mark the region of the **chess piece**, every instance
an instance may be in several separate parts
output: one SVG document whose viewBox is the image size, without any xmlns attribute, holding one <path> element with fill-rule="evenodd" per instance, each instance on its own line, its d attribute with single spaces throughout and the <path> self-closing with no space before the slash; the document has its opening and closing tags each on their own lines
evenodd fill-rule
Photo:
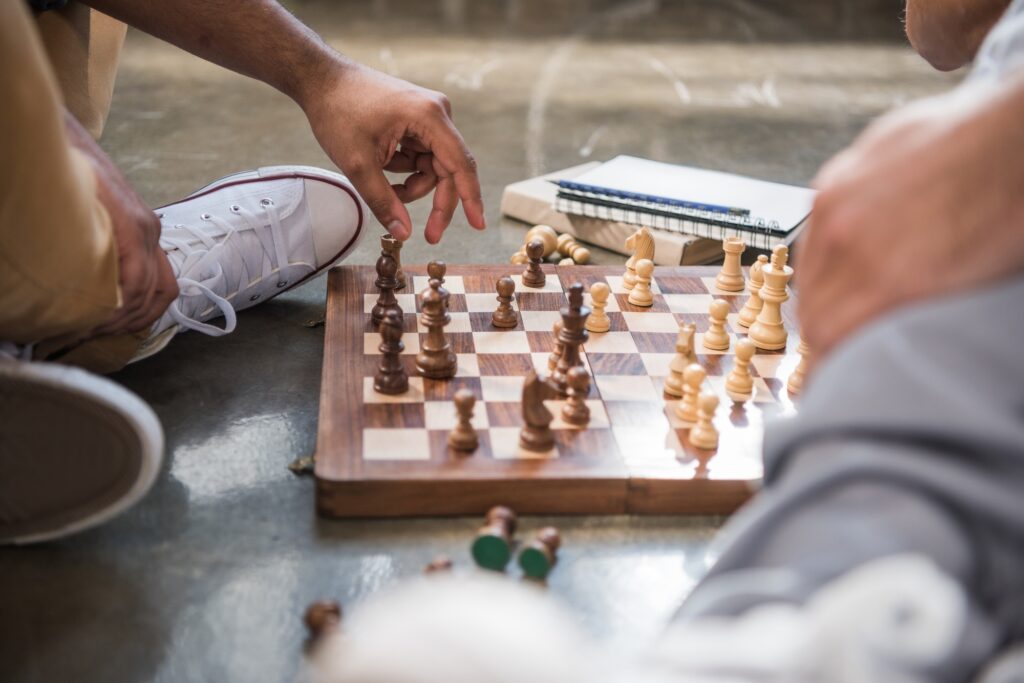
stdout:
<svg viewBox="0 0 1024 683">
<path fill-rule="evenodd" d="M 406 284 L 405 277 L 400 258 L 403 242 L 399 240 L 389 233 L 385 233 L 381 238 L 381 246 L 382 250 L 389 250 L 397 265 L 396 278 L 398 282 L 396 289 L 400 289 L 404 288 Z"/>
<path fill-rule="evenodd" d="M 562 419 L 565 423 L 580 426 L 586 425 L 590 419 L 590 410 L 586 403 L 586 399 L 589 394 L 590 377 L 585 368 L 579 366 L 568 369 L 567 379 L 568 398 L 562 409 L 561 414 Z"/>
<path fill-rule="evenodd" d="M 523 244 L 525 246 L 534 240 L 539 240 L 543 243 L 542 258 L 546 258 L 557 251 L 558 234 L 551 226 L 540 224 L 533 227 L 526 233 Z"/>
<path fill-rule="evenodd" d="M 505 276 L 497 281 L 496 286 L 498 306 L 496 310 L 492 313 L 491 321 L 493 326 L 499 328 L 515 328 L 518 324 L 518 316 L 512 305 L 513 297 L 515 289 L 515 284 L 511 277 Z"/>
<path fill-rule="evenodd" d="M 679 332 L 675 344 L 675 354 L 670 362 L 669 369 L 669 374 L 666 378 L 663 387 L 665 394 L 678 398 L 683 396 L 683 373 L 688 365 L 697 362 L 696 354 L 694 349 L 695 327 L 694 323 L 682 323 L 679 328 Z"/>
<path fill-rule="evenodd" d="M 553 325 L 552 333 L 554 337 L 554 347 L 548 358 L 548 370 L 549 374 L 553 373 L 557 367 L 559 358 L 562 356 L 563 345 L 560 339 L 563 324 L 561 319 L 557 319 Z"/>
<path fill-rule="evenodd" d="M 452 321 L 446 305 L 447 292 L 439 283 L 441 278 L 432 278 L 431 283 L 420 296 L 421 317 L 420 322 L 428 330 L 416 359 L 416 366 L 423 377 L 438 379 L 453 377 L 457 368 L 457 359 L 444 332 L 444 327 Z"/>
<path fill-rule="evenodd" d="M 741 254 L 745 251 L 746 246 L 741 237 L 734 236 L 726 238 L 723 242 L 724 259 L 722 267 L 716 278 L 716 286 L 719 290 L 727 292 L 742 292 L 744 288 L 744 281 L 741 264 Z"/>
<path fill-rule="evenodd" d="M 528 263 L 529 259 L 526 253 L 525 248 L 523 248 L 513 254 L 510 258 L 510 263 L 514 265 L 524 265 Z"/>
<path fill-rule="evenodd" d="M 682 399 L 676 403 L 676 415 L 679 420 L 689 423 L 695 422 L 698 415 L 698 400 L 701 385 L 706 377 L 706 372 L 701 365 L 694 363 L 687 366 L 683 374 L 683 394 Z"/>
<path fill-rule="evenodd" d="M 456 426 L 450 432 L 447 441 L 449 447 L 455 451 L 470 452 L 475 451 L 479 445 L 478 435 L 471 422 L 476 398 L 471 390 L 463 388 L 455 393 L 453 401 L 457 418 Z"/>
<path fill-rule="evenodd" d="M 696 425 L 690 429 L 689 440 L 694 447 L 704 450 L 714 450 L 718 447 L 719 434 L 712 421 L 719 403 L 718 397 L 709 391 L 700 394 L 698 402 L 698 415 Z"/>
<path fill-rule="evenodd" d="M 764 283 L 763 274 L 763 268 L 768 262 L 768 257 L 762 253 L 750 268 L 748 288 L 749 296 L 738 316 L 738 325 L 742 327 L 747 328 L 754 323 L 763 305 L 759 292 Z"/>
<path fill-rule="evenodd" d="M 303 618 L 309 637 L 312 642 L 320 641 L 324 636 L 338 629 L 340 625 L 342 616 L 342 610 L 339 602 L 328 600 L 312 602 L 305 611 Z"/>
<path fill-rule="evenodd" d="M 547 452 L 554 448 L 554 436 L 550 426 L 553 416 L 544 403 L 545 399 L 555 398 L 555 393 L 551 386 L 539 378 L 535 371 L 531 370 L 524 383 L 521 403 L 524 426 L 520 433 L 519 445 L 523 449 L 534 452 Z"/>
<path fill-rule="evenodd" d="M 748 335 L 758 348 L 764 350 L 779 350 L 786 347 L 787 333 L 782 321 L 781 306 L 789 297 L 786 286 L 793 274 L 793 269 L 787 265 L 788 255 L 788 247 L 779 244 L 773 251 L 769 267 L 763 268 L 762 271 L 765 283 L 759 293 L 763 305 L 754 323 L 750 326 Z"/>
<path fill-rule="evenodd" d="M 398 286 L 398 281 L 396 276 L 398 265 L 389 249 L 382 249 L 381 254 L 377 261 L 376 266 L 377 277 L 375 283 L 379 290 L 379 296 L 374 306 L 371 310 L 371 318 L 374 325 L 379 325 L 389 311 L 397 311 L 401 316 L 402 312 L 394 292 Z"/>
<path fill-rule="evenodd" d="M 557 561 L 557 551 L 561 544 L 560 534 L 555 527 L 545 527 L 540 530 L 535 537 L 519 554 L 518 563 L 527 577 L 544 581 Z"/>
<path fill-rule="evenodd" d="M 790 394 L 795 395 L 799 395 L 803 387 L 810 356 L 810 347 L 802 337 L 797 350 L 800 356 L 800 360 L 797 366 L 790 375 L 787 384 L 787 388 Z"/>
<path fill-rule="evenodd" d="M 733 368 L 727 377 L 725 386 L 727 395 L 735 401 L 743 401 L 751 397 L 753 393 L 753 380 L 750 370 L 751 359 L 756 351 L 756 346 L 747 338 L 741 338 L 736 342 L 735 363 Z"/>
<path fill-rule="evenodd" d="M 636 279 L 634 287 L 630 291 L 627 300 L 631 305 L 642 307 L 651 307 L 653 304 L 653 296 L 651 290 L 651 283 L 653 274 L 654 266 L 653 262 L 648 259 L 642 259 L 637 261 L 635 267 Z"/>
<path fill-rule="evenodd" d="M 586 321 L 590 314 L 590 308 L 583 305 L 583 285 L 577 282 L 570 286 L 568 292 L 568 304 L 560 310 L 562 321 L 562 328 L 559 334 L 559 339 L 562 345 L 557 365 L 549 380 L 561 395 L 567 395 L 567 373 L 571 368 L 582 365 L 581 346 L 589 339 L 589 334 L 585 328 Z"/>
<path fill-rule="evenodd" d="M 636 283 L 636 265 L 639 260 L 646 259 L 653 261 L 654 257 L 654 242 L 650 232 L 646 227 L 642 227 L 632 234 L 625 242 L 625 247 L 631 254 L 626 264 L 626 270 L 623 276 L 622 287 L 630 291 Z"/>
<path fill-rule="evenodd" d="M 545 274 L 541 266 L 542 260 L 543 243 L 539 240 L 533 240 L 527 246 L 527 253 L 529 260 L 527 266 L 522 275 L 522 281 L 524 286 L 535 288 L 540 288 L 544 287 L 546 279 Z"/>
<path fill-rule="evenodd" d="M 447 555 L 439 555 L 424 567 L 424 574 L 438 574 L 450 572 L 453 567 L 453 561 Z"/>
<path fill-rule="evenodd" d="M 710 321 L 710 325 L 709 329 L 703 336 L 703 346 L 708 349 L 713 350 L 724 351 L 729 349 L 731 341 L 729 336 L 725 329 L 726 322 L 729 309 L 729 305 L 724 299 L 715 299 L 709 307 Z"/>
<path fill-rule="evenodd" d="M 592 305 L 592 310 L 591 314 L 588 318 L 585 326 L 588 331 L 596 333 L 600 333 L 607 332 L 610 328 L 610 320 L 605 311 L 610 294 L 610 288 L 605 282 L 599 282 L 591 285 L 590 290 Z"/>
<path fill-rule="evenodd" d="M 572 258 L 564 258 L 559 260 L 557 265 L 562 266 L 567 266 L 574 265 L 575 263 Z"/>
<path fill-rule="evenodd" d="M 478 566 L 496 571 L 503 571 L 510 560 L 513 540 L 517 525 L 517 517 L 511 509 L 503 506 L 497 506 L 490 509 L 486 516 L 484 526 L 479 529 L 471 547 L 471 553 Z"/>
<path fill-rule="evenodd" d="M 405 393 L 409 387 L 408 376 L 399 356 L 405 347 L 401 339 L 403 332 L 403 317 L 398 311 L 390 310 L 386 315 L 379 328 L 382 340 L 378 348 L 382 356 L 374 381 L 374 390 L 380 393 L 388 395 L 395 395 Z"/>
<path fill-rule="evenodd" d="M 585 264 L 589 262 L 591 254 L 588 249 L 577 243 L 572 235 L 567 234 L 563 234 L 558 237 L 557 245 L 557 249 L 560 254 L 569 258 L 570 263 L 581 264 Z"/>
</svg>

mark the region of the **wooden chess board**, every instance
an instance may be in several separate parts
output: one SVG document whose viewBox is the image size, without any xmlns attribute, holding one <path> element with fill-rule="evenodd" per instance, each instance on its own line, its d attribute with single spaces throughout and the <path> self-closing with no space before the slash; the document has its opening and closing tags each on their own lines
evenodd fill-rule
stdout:
<svg viewBox="0 0 1024 683">
<path fill-rule="evenodd" d="M 621 283 L 622 267 L 546 265 L 547 283 L 542 289 L 523 288 L 518 266 L 450 266 L 446 276 L 452 322 L 445 330 L 459 359 L 455 378 L 433 381 L 417 376 L 414 359 L 425 332 L 417 321 L 417 294 L 427 286 L 426 267 L 405 267 L 406 285 L 397 295 L 404 314 L 403 356 L 410 378 L 410 391 L 390 397 L 372 390 L 380 340 L 369 319 L 377 294 L 373 267 L 341 266 L 330 271 L 316 461 L 317 507 L 321 515 L 343 517 L 480 515 L 493 505 L 504 504 L 524 514 L 643 514 L 730 513 L 752 494 L 762 478 L 760 445 L 764 418 L 795 411 L 785 381 L 799 361 L 792 299 L 782 309 L 789 336 L 787 350 L 757 353 L 750 364 L 756 388 L 752 400 L 736 405 L 725 395 L 724 380 L 733 365 L 735 342 L 743 334 L 734 321 L 747 297 L 718 291 L 714 285 L 715 267 L 660 267 L 655 271 L 653 308 L 631 306 Z M 546 402 L 554 415 L 556 449 L 545 454 L 519 449 L 522 383 L 531 367 L 546 377 L 548 356 L 553 347 L 552 328 L 571 284 L 581 281 L 586 289 L 599 280 L 610 284 L 610 332 L 591 335 L 581 354 L 593 378 L 589 399 L 591 422 L 582 429 L 565 424 L 559 417 L 562 401 Z M 721 434 L 717 451 L 702 451 L 688 443 L 688 429 L 674 417 L 674 401 L 662 393 L 680 322 L 695 322 L 698 359 L 709 374 L 704 387 L 715 390 L 721 401 L 714 421 Z M 469 456 L 449 451 L 445 439 L 455 420 L 453 393 L 464 386 L 477 396 L 474 419 L 480 438 L 480 448 Z M 520 323 L 515 329 L 499 330 L 490 325 L 498 278 L 514 273 Z M 708 351 L 700 343 L 708 325 L 708 307 L 716 296 L 728 300 L 731 310 L 727 329 L 734 343 L 727 352 Z"/>
</svg>

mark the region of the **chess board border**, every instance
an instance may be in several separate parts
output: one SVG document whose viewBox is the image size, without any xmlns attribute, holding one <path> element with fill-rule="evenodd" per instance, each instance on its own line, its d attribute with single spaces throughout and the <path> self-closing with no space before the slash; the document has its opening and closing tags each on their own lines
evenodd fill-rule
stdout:
<svg viewBox="0 0 1024 683">
<path fill-rule="evenodd" d="M 354 340 L 362 340 L 365 329 L 363 302 L 366 278 L 372 276 L 372 266 L 338 266 L 329 272 L 324 353 L 315 472 L 317 510 L 321 516 L 363 518 L 480 515 L 495 504 L 507 504 L 522 514 L 729 514 L 747 500 L 760 483 L 759 479 L 731 479 L 631 476 L 625 464 L 559 469 L 556 476 L 536 474 L 546 463 L 542 461 L 511 461 L 500 471 L 476 471 L 455 460 L 434 464 L 428 474 L 411 468 L 405 473 L 401 460 L 386 464 L 386 476 L 369 476 L 361 469 L 363 429 L 362 393 L 350 390 L 353 381 L 338 381 L 338 377 L 360 372 L 363 352 L 361 343 L 353 348 Z M 548 278 L 561 278 L 564 283 L 621 273 L 621 268 L 598 266 L 543 266 Z M 705 284 L 718 272 L 716 267 L 658 267 L 655 277 L 701 279 Z M 517 266 L 450 266 L 448 276 L 485 274 L 495 276 L 516 272 Z M 405 266 L 406 286 L 400 293 L 412 295 L 413 279 L 425 275 L 426 266 Z M 795 328 L 792 312 L 795 302 L 790 300 L 782 311 L 791 336 Z M 731 297 L 742 304 L 747 293 L 722 293 L 708 287 L 711 296 Z M 714 453 L 705 455 L 709 462 Z"/>
</svg>

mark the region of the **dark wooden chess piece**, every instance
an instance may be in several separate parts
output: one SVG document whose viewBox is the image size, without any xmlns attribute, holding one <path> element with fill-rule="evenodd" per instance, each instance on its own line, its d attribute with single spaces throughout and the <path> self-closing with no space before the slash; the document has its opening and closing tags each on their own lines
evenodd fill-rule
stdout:
<svg viewBox="0 0 1024 683">
<path fill-rule="evenodd" d="M 496 284 L 497 298 L 499 305 L 492 315 L 492 326 L 499 328 L 515 328 L 518 324 L 518 316 L 512 305 L 513 296 L 515 289 L 515 284 L 511 277 L 506 276 L 499 279 Z"/>
<path fill-rule="evenodd" d="M 401 339 L 403 332 L 403 317 L 398 311 L 390 310 L 382 321 L 379 328 L 382 340 L 378 348 L 382 355 L 380 364 L 374 380 L 374 388 L 377 392 L 390 395 L 405 393 L 409 389 L 408 376 L 399 356 L 405 347 Z"/>
<path fill-rule="evenodd" d="M 440 286 L 444 286 L 446 271 L 446 262 L 438 260 L 429 261 L 427 268 L 428 276 L 430 280 L 437 280 Z"/>
<path fill-rule="evenodd" d="M 457 451 L 469 453 L 477 449 L 479 445 L 478 435 L 472 424 L 473 411 L 476 398 L 471 390 L 463 388 L 456 392 L 453 400 L 457 418 L 456 425 L 449 434 L 447 442 L 450 448 Z"/>
<path fill-rule="evenodd" d="M 567 395 L 567 374 L 570 369 L 577 366 L 582 366 L 581 347 L 589 338 L 589 332 L 584 328 L 591 309 L 583 304 L 583 285 L 575 282 L 568 290 L 568 304 L 560 310 L 562 321 L 562 328 L 559 334 L 558 340 L 561 344 L 562 350 L 556 367 L 551 376 L 550 381 L 559 394 Z"/>
<path fill-rule="evenodd" d="M 585 401 L 589 393 L 590 375 L 583 366 L 577 366 L 569 369 L 567 374 L 568 398 L 561 411 L 562 420 L 566 423 L 579 426 L 586 425 L 590 419 L 590 410 Z"/>
<path fill-rule="evenodd" d="M 544 400 L 554 398 L 556 394 L 551 386 L 539 378 L 536 372 L 532 370 L 527 376 L 523 386 L 522 402 L 522 413 L 524 425 L 520 433 L 519 444 L 521 448 L 534 452 L 546 452 L 554 448 L 554 436 L 550 426 L 553 416 L 549 409 L 544 405 Z"/>
<path fill-rule="evenodd" d="M 457 367 L 457 358 L 444 332 L 444 328 L 452 319 L 446 308 L 447 291 L 439 285 L 437 279 L 432 279 L 431 284 L 420 296 L 421 317 L 420 321 L 427 330 L 416 359 L 417 368 L 423 377 L 438 379 L 454 377 Z"/>
<path fill-rule="evenodd" d="M 557 551 L 561 544 L 560 534 L 555 527 L 545 527 L 538 532 L 535 538 L 519 553 L 518 562 L 527 577 L 540 580 L 545 580 L 557 561 Z"/>
<path fill-rule="evenodd" d="M 545 286 L 546 277 L 541 265 L 543 257 L 544 245 L 540 239 L 534 239 L 526 247 L 526 252 L 529 259 L 527 266 L 522 275 L 522 281 L 524 286 L 535 288 L 541 288 Z"/>
<path fill-rule="evenodd" d="M 337 601 L 324 600 L 311 603 L 305 611 L 303 619 L 311 641 L 317 641 L 340 626 L 342 615 L 341 605 Z"/>
<path fill-rule="evenodd" d="M 390 251 L 383 249 L 376 265 L 377 277 L 375 283 L 380 291 L 377 301 L 371 312 L 371 318 L 374 325 L 379 325 L 384 318 L 388 311 L 394 310 L 401 315 L 402 311 L 397 301 L 395 294 L 398 283 L 396 276 L 398 266 Z"/>
<path fill-rule="evenodd" d="M 472 545 L 471 550 L 474 559 L 478 566 L 497 571 L 503 571 L 511 558 L 513 540 L 517 525 L 517 517 L 511 509 L 503 506 L 497 506 L 490 509 L 486 516 L 484 526 L 479 529 Z"/>
<path fill-rule="evenodd" d="M 402 268 L 400 253 L 403 245 L 403 241 L 399 240 L 389 233 L 385 233 L 381 238 L 381 248 L 390 252 L 394 259 L 397 265 L 396 277 L 398 284 L 395 289 L 400 289 L 404 288 L 406 284 L 406 280 L 404 272 Z"/>
</svg>

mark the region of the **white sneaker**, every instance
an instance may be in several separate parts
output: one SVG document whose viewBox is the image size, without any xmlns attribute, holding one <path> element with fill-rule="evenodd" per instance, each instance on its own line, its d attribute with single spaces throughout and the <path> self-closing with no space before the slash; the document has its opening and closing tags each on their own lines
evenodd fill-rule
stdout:
<svg viewBox="0 0 1024 683">
<path fill-rule="evenodd" d="M 216 337 L 232 332 L 236 325 L 235 313 L 268 300 L 300 284 L 337 262 L 357 245 L 369 212 L 349 181 L 343 175 L 316 168 L 297 166 L 276 166 L 231 175 L 210 184 L 178 202 L 156 209 L 163 226 L 160 242 L 171 263 L 181 292 L 178 298 L 156 324 L 132 363 L 160 351 L 177 332 L 191 329 Z M 207 322 L 223 315 L 222 327 Z"/>
</svg>

